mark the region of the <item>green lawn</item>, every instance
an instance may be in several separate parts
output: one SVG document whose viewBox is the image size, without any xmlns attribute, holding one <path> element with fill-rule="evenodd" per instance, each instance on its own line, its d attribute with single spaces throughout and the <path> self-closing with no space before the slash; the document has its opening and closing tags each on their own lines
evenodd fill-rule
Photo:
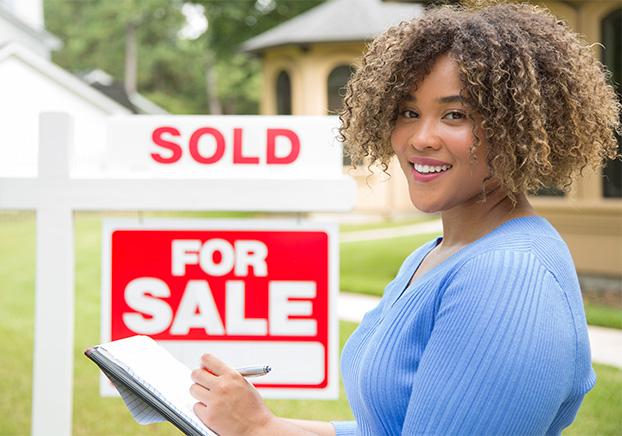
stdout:
<svg viewBox="0 0 622 436">
<path fill-rule="evenodd" d="M 0 351 L 0 435 L 26 435 L 30 433 L 30 418 L 34 298 L 34 216 L 30 214 L 0 214 Z M 75 222 L 76 295 L 74 369 L 74 435 L 104 435 L 179 434 L 168 423 L 144 427 L 135 424 L 119 398 L 99 398 L 97 369 L 81 354 L 85 348 L 99 341 L 100 238 L 101 234 L 99 216 L 92 214 L 78 214 Z M 430 238 L 404 238 L 378 242 L 372 247 L 364 247 L 358 243 L 343 244 L 341 253 L 343 289 L 360 289 L 371 293 L 378 292 L 392 277 L 402 260 L 414 247 Z M 567 433 L 579 435 L 618 435 L 622 426 L 622 370 L 595 364 L 599 380 L 596 387 L 587 397 L 576 422 Z M 342 391 L 340 399 L 335 401 L 299 401 L 272 400 L 267 403 L 278 415 L 312 419 L 349 419 L 351 414 Z M 341 322 L 341 343 L 355 328 L 356 324 Z M 372 282 L 369 270 L 377 273 Z M 358 288 L 345 287 L 357 284 Z M 373 247 L 373 256 L 368 254 Z"/>
<path fill-rule="evenodd" d="M 404 259 L 416 248 L 433 238 L 436 234 L 367 241 L 342 243 L 340 251 L 340 289 L 346 291 L 381 296 L 385 287 L 394 277 Z"/>
<path fill-rule="evenodd" d="M 592 325 L 607 327 L 611 328 L 622 329 L 622 310 L 613 307 L 601 305 L 599 304 L 586 302 L 584 306 L 588 323 Z"/>
</svg>

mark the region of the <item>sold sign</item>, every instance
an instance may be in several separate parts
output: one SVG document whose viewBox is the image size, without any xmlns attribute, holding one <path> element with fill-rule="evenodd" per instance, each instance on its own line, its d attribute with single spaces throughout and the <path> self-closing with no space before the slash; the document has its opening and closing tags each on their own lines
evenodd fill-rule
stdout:
<svg viewBox="0 0 622 436">
<path fill-rule="evenodd" d="M 218 179 L 279 179 L 298 180 L 335 178 L 342 176 L 342 145 L 338 140 L 338 117 L 320 116 L 133 116 L 111 116 L 107 122 L 106 161 L 108 170 L 132 177 L 152 176 Z"/>
<path fill-rule="evenodd" d="M 337 393 L 337 339 L 335 309 L 337 260 L 335 230 L 333 226 L 269 221 L 151 221 L 143 224 L 120 220 L 107 220 L 105 224 L 102 306 L 102 341 L 115 340 L 138 334 L 148 335 L 157 340 L 189 367 L 197 367 L 201 353 L 210 352 L 233 366 L 270 365 L 273 369 L 269 375 L 253 380 L 265 396 L 275 398 L 335 398 Z M 102 391 L 109 392 L 108 383 L 102 383 Z"/>
</svg>

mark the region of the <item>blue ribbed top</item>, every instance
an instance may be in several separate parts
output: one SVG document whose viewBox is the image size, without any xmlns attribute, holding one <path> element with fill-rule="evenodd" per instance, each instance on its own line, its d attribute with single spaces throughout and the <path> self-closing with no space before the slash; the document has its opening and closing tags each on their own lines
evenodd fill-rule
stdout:
<svg viewBox="0 0 622 436">
<path fill-rule="evenodd" d="M 427 253 L 440 242 L 441 238 L 431 241 L 418 249 L 405 260 L 393 281 L 388 284 L 379 305 L 366 315 L 343 349 L 341 366 L 346 392 L 356 421 L 334 423 L 338 435 L 459 434 L 558 434 L 573 421 L 584 396 L 596 382 L 592 368 L 586 323 L 577 276 L 568 248 L 556 230 L 541 216 L 514 218 L 467 246 L 408 285 L 409 280 Z"/>
</svg>

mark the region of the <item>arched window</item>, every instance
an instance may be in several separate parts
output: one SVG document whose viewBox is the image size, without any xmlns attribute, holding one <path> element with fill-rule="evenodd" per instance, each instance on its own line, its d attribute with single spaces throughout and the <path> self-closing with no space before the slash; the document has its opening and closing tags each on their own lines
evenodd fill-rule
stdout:
<svg viewBox="0 0 622 436">
<path fill-rule="evenodd" d="M 339 113 L 343 105 L 344 88 L 350 78 L 352 71 L 350 65 L 339 65 L 330 72 L 327 82 L 327 90 L 328 114 L 334 115 Z"/>
<path fill-rule="evenodd" d="M 276 84 L 276 107 L 278 115 L 292 115 L 291 92 L 291 82 L 289 74 L 283 70 L 277 75 Z"/>
<path fill-rule="evenodd" d="M 352 68 L 348 65 L 339 65 L 330 72 L 327 82 L 327 91 L 328 115 L 337 115 L 341 110 L 343 106 L 343 99 L 345 92 L 345 86 L 350 78 L 352 73 Z M 349 156 L 344 154 L 343 161 L 343 165 L 351 165 L 351 160 Z"/>
<path fill-rule="evenodd" d="M 603 19 L 601 25 L 601 40 L 604 46 L 602 53 L 602 61 L 612 73 L 612 80 L 617 92 L 618 98 L 622 100 L 622 89 L 621 85 L 622 79 L 622 7 L 615 10 Z M 609 161 L 603 171 L 603 196 L 609 198 L 622 198 L 622 162 L 619 160 Z M 622 154 L 622 138 L 618 135 L 618 150 Z"/>
</svg>

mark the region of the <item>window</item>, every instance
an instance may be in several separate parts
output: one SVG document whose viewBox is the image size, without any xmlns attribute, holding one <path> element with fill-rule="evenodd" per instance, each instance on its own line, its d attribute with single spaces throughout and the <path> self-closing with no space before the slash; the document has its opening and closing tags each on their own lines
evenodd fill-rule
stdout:
<svg viewBox="0 0 622 436">
<path fill-rule="evenodd" d="M 350 65 L 340 65 L 333 69 L 328 76 L 327 85 L 327 91 L 328 115 L 338 115 L 343 106 L 343 99 L 345 92 L 345 87 L 352 74 L 352 70 Z M 344 153 L 343 160 L 343 165 L 350 165 L 351 161 L 350 157 Z"/>
<path fill-rule="evenodd" d="M 341 111 L 343 104 L 343 99 L 345 91 L 345 87 L 352 73 L 351 65 L 340 65 L 333 69 L 328 76 L 327 86 L 328 106 L 328 113 L 331 115 L 336 115 Z"/>
<path fill-rule="evenodd" d="M 557 188 L 551 187 L 544 187 L 546 188 L 542 188 L 536 192 L 537 197 L 538 196 L 559 197 L 564 197 L 565 193 L 561 190 Z"/>
<path fill-rule="evenodd" d="M 621 85 L 622 79 L 622 7 L 615 10 L 604 18 L 601 24 L 601 40 L 604 46 L 602 53 L 602 61 L 612 73 L 612 80 L 619 98 L 622 100 L 622 89 Z M 619 160 L 609 161 L 603 170 L 603 194 L 605 198 L 622 198 L 622 162 Z M 622 138 L 618 135 L 618 150 L 622 154 Z"/>
<path fill-rule="evenodd" d="M 291 92 L 291 83 L 289 74 L 285 71 L 281 71 L 277 76 L 276 83 L 276 107 L 278 115 L 292 115 Z"/>
</svg>

